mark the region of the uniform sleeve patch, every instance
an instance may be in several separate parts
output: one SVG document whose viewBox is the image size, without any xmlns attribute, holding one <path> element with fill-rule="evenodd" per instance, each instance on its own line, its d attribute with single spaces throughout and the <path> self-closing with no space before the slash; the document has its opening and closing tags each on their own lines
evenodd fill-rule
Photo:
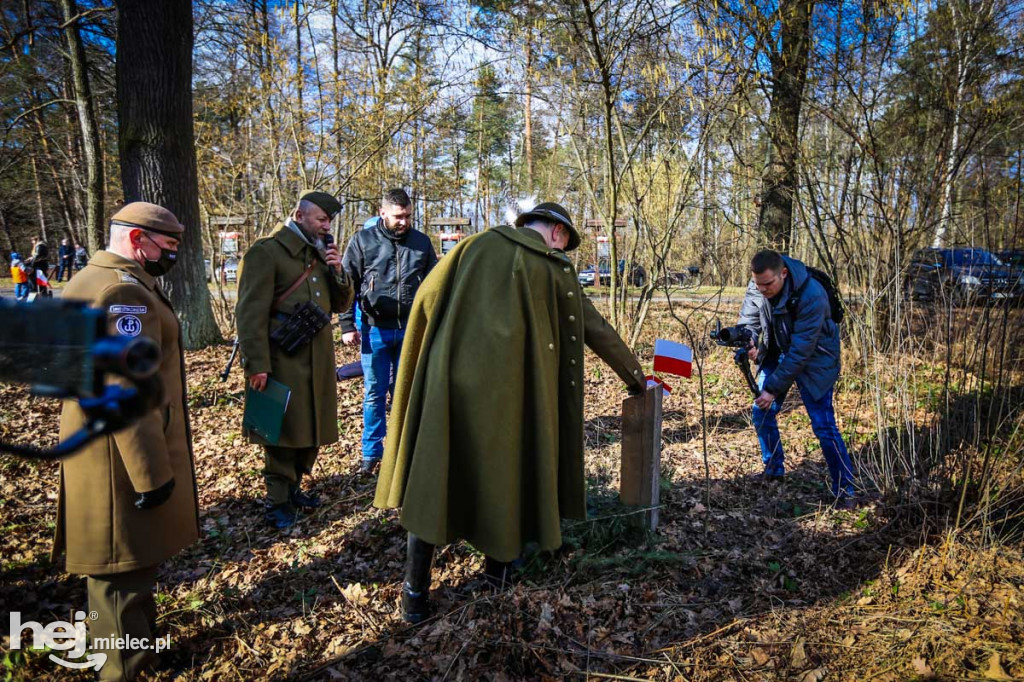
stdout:
<svg viewBox="0 0 1024 682">
<path fill-rule="evenodd" d="M 108 308 L 110 314 L 126 314 L 137 315 L 146 314 L 148 310 L 147 306 L 121 305 L 113 305 Z"/>
<path fill-rule="evenodd" d="M 136 315 L 124 315 L 116 319 L 116 328 L 119 334 L 123 336 L 134 337 L 139 335 L 142 330 L 142 322 Z"/>
<path fill-rule="evenodd" d="M 123 271 L 118 271 L 121 283 L 129 283 L 140 284 L 140 281 L 134 276 L 127 272 Z"/>
</svg>

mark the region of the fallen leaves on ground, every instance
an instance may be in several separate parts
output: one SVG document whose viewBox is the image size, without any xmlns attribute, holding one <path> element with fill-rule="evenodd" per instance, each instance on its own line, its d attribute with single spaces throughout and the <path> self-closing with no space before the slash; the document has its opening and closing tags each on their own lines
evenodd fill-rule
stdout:
<svg viewBox="0 0 1024 682">
<path fill-rule="evenodd" d="M 479 579 L 484 558 L 465 543 L 439 548 L 434 566 L 435 617 L 417 628 L 402 623 L 398 609 L 406 540 L 395 513 L 371 507 L 374 480 L 358 473 L 362 382 L 356 379 L 338 384 L 340 441 L 323 449 L 309 484 L 326 504 L 287 533 L 272 531 L 263 524 L 261 453 L 240 435 L 243 380 L 238 368 L 226 384 L 216 380 L 229 351 L 225 346 L 187 354 L 187 365 L 201 511 L 202 540 L 162 566 L 158 590 L 160 626 L 173 640 L 156 678 L 194 680 L 303 678 L 331 680 L 433 679 L 554 680 L 592 675 L 654 680 L 894 680 L 939 678 L 1008 679 L 1024 677 L 1024 559 L 1019 547 L 977 542 L 972 536 L 936 532 L 913 507 L 898 500 L 876 500 L 854 512 L 834 511 L 827 505 L 827 473 L 804 411 L 787 408 L 780 416 L 789 470 L 786 482 L 762 484 L 747 479 L 761 467 L 741 378 L 727 352 L 711 349 L 704 366 L 708 401 L 706 461 L 696 380 L 684 382 L 664 404 L 661 525 L 654 535 L 633 526 L 634 513 L 618 504 L 620 384 L 592 355 L 587 357 L 586 437 L 590 519 L 563 522 L 564 548 L 529 558 L 515 587 L 495 594 Z M 0 604 L 42 622 L 64 617 L 86 605 L 84 580 L 47 561 L 55 515 L 56 464 L 0 459 L 0 511 L 2 515 Z M 59 405 L 4 386 L 0 438 L 54 444 Z M 34 651 L 7 661 L 15 678 L 42 680 L 75 677 Z M 837 395 L 841 424 L 864 399 L 852 390 Z M 354 351 L 339 347 L 338 362 L 355 361 Z"/>
</svg>

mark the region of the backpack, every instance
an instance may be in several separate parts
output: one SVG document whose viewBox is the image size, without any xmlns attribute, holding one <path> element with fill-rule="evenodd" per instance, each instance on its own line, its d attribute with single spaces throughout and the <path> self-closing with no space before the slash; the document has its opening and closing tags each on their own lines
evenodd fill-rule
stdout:
<svg viewBox="0 0 1024 682">
<path fill-rule="evenodd" d="M 788 300 L 787 305 L 792 316 L 799 303 L 800 296 L 812 278 L 818 281 L 825 291 L 829 302 L 831 320 L 837 324 L 841 324 L 845 317 L 845 307 L 834 282 L 828 274 L 817 268 L 805 264 L 809 275 L 807 279 Z"/>
</svg>

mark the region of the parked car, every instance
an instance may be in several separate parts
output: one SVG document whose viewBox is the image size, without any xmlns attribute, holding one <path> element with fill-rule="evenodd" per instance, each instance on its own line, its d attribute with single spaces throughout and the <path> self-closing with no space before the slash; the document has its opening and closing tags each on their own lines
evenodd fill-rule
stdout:
<svg viewBox="0 0 1024 682">
<path fill-rule="evenodd" d="M 699 284 L 701 272 L 701 267 L 692 265 L 680 271 L 670 271 L 665 273 L 665 285 L 670 286 L 694 287 Z"/>
<path fill-rule="evenodd" d="M 222 281 L 227 282 L 237 282 L 238 268 L 238 258 L 234 257 L 228 257 L 225 261 L 222 267 L 223 277 Z"/>
<path fill-rule="evenodd" d="M 630 271 L 630 275 L 627 283 L 636 287 L 642 287 L 646 282 L 647 275 L 645 269 L 640 265 L 634 264 Z M 600 284 L 604 286 L 609 286 L 611 281 L 610 264 L 606 261 L 599 263 L 598 270 Z M 625 260 L 621 258 L 618 262 L 618 276 L 620 280 L 623 278 L 625 270 Z"/>
<path fill-rule="evenodd" d="M 595 285 L 596 277 L 596 272 L 592 265 L 578 272 L 578 280 L 581 287 L 592 287 Z"/>
<path fill-rule="evenodd" d="M 977 301 L 1015 299 L 1024 296 L 1024 283 L 1021 272 L 1005 265 L 992 252 L 967 246 L 945 249 L 927 248 L 914 252 L 904 283 L 904 290 L 908 298 L 918 300 L 935 300 L 948 299 L 955 305 L 964 305 Z"/>
</svg>

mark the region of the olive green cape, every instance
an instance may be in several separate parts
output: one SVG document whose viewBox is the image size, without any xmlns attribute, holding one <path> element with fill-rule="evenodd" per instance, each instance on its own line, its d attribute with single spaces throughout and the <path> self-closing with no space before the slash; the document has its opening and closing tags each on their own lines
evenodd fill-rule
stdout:
<svg viewBox="0 0 1024 682">
<path fill-rule="evenodd" d="M 583 454 L 583 346 L 585 342 L 631 386 L 643 388 L 645 382 L 639 364 L 620 338 L 582 295 L 575 270 L 562 252 L 549 249 L 536 231 L 502 226 L 466 239 L 441 260 L 422 285 L 416 297 L 405 336 L 388 433 L 374 504 L 380 508 L 402 507 L 401 524 L 428 543 L 443 544 L 462 538 L 496 560 L 509 561 L 518 556 L 526 542 L 536 541 L 543 550 L 561 546 L 559 517 L 586 518 Z"/>
</svg>

